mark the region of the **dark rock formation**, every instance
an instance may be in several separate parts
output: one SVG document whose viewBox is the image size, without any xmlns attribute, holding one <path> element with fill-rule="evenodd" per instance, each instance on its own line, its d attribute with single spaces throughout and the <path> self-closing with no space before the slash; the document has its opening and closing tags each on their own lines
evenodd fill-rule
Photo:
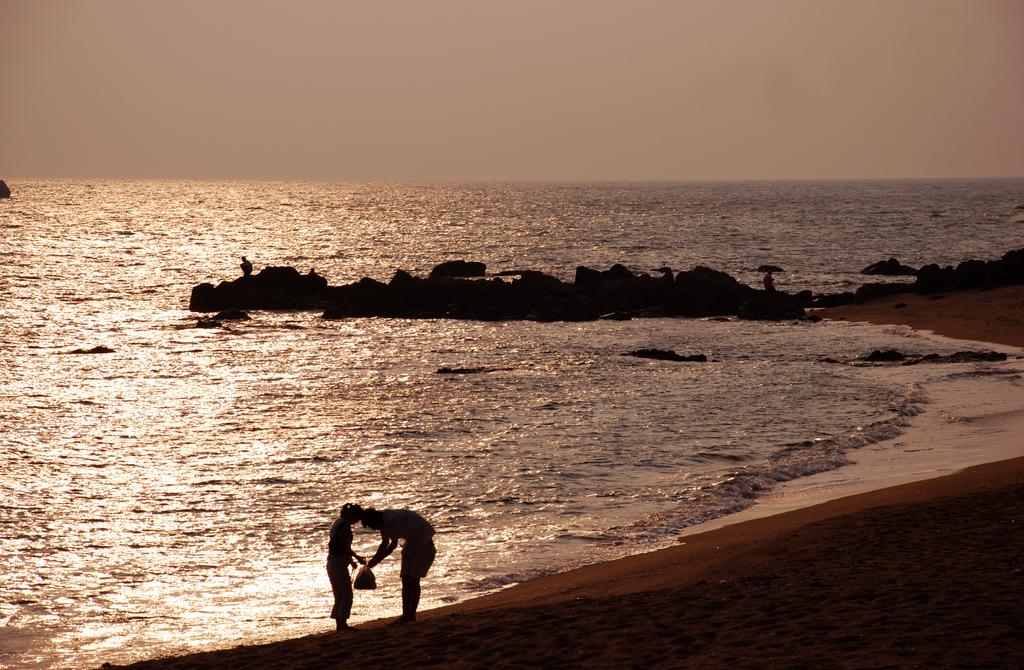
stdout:
<svg viewBox="0 0 1024 670">
<path fill-rule="evenodd" d="M 952 279 L 954 272 L 951 267 L 943 268 L 936 264 L 929 264 L 922 267 L 919 271 L 913 289 L 920 293 L 926 293 L 937 292 L 945 290 L 952 284 Z"/>
<path fill-rule="evenodd" d="M 510 370 L 510 368 L 471 367 L 441 367 L 436 370 L 435 374 L 461 375 L 470 374 L 475 374 L 488 372 L 505 371 Z"/>
<path fill-rule="evenodd" d="M 994 362 L 1005 361 L 1007 357 L 1006 353 L 994 352 L 984 352 L 960 351 L 947 355 L 943 355 L 932 353 L 917 358 L 909 359 L 902 364 L 907 365 L 913 365 L 923 363 L 956 363 L 979 362 Z"/>
<path fill-rule="evenodd" d="M 757 272 L 765 273 L 770 272 L 774 273 L 779 272 L 784 272 L 783 268 L 775 265 L 769 265 L 765 264 L 767 265 L 762 265 L 757 268 Z"/>
<path fill-rule="evenodd" d="M 919 270 L 913 289 L 919 293 L 933 293 L 961 289 L 983 288 L 993 286 L 1024 283 L 1024 248 L 1005 253 L 999 260 L 990 261 L 970 260 L 962 262 L 954 268 L 950 266 L 942 267 L 936 264 L 929 264 Z"/>
<path fill-rule="evenodd" d="M 0 198 L 9 198 L 11 195 L 11 191 L 7 184 L 2 180 L 0 180 Z"/>
<path fill-rule="evenodd" d="M 574 284 L 578 287 L 597 284 L 603 280 L 602 274 L 600 271 L 594 270 L 585 266 L 577 266 L 575 271 Z"/>
<path fill-rule="evenodd" d="M 665 305 L 669 315 L 698 317 L 711 316 L 725 316 L 738 314 L 740 307 L 753 296 L 761 292 L 739 282 L 728 274 L 702 266 L 698 266 L 691 270 L 678 273 L 668 293 Z"/>
<path fill-rule="evenodd" d="M 917 270 L 909 266 L 901 264 L 896 258 L 890 258 L 887 260 L 874 263 L 861 270 L 861 274 L 898 276 L 905 275 L 917 275 Z"/>
<path fill-rule="evenodd" d="M 707 362 L 707 357 L 704 353 L 687 356 L 681 355 L 672 350 L 648 349 L 641 349 L 621 354 L 624 356 L 661 360 L 683 362 Z"/>
<path fill-rule="evenodd" d="M 953 278 L 954 288 L 965 288 L 981 286 L 986 283 L 988 275 L 988 263 L 980 260 L 968 260 L 959 264 L 954 271 Z"/>
<path fill-rule="evenodd" d="M 622 264 L 615 264 L 609 270 L 599 271 L 583 266 L 576 267 L 575 284 L 578 286 L 590 286 L 602 283 L 609 282 L 628 281 L 636 279 L 636 275 Z"/>
<path fill-rule="evenodd" d="M 769 295 L 742 284 L 726 273 L 700 266 L 674 275 L 637 275 L 619 263 L 604 271 L 577 267 L 575 283 L 567 283 L 539 271 L 517 270 L 511 282 L 503 278 L 473 279 L 444 276 L 418 277 L 399 269 L 387 284 L 367 277 L 343 286 L 329 286 L 326 280 L 313 272 L 304 275 L 289 267 L 269 267 L 254 275 L 214 285 L 206 283 L 193 287 L 189 306 L 192 311 L 211 312 L 232 309 L 324 309 L 324 319 L 359 317 L 442 318 L 492 320 L 578 321 L 605 318 L 734 316 L 744 307 L 747 318 L 806 318 L 802 308 L 812 302 L 810 291 L 791 296 L 780 292 Z"/>
<path fill-rule="evenodd" d="M 867 362 L 893 362 L 905 360 L 906 355 L 896 350 L 874 350 L 862 359 Z"/>
<path fill-rule="evenodd" d="M 577 267 L 577 283 L 567 283 L 537 271 L 517 271 L 518 277 L 510 282 L 502 279 L 474 280 L 451 278 L 418 278 L 400 270 L 387 285 L 367 278 L 346 286 L 328 288 L 326 296 L 332 305 L 323 315 L 328 319 L 364 316 L 382 316 L 412 318 L 447 318 L 493 320 L 579 321 L 596 319 L 600 316 L 623 319 L 637 317 L 735 315 L 743 304 L 761 292 L 739 283 L 728 274 L 701 267 L 673 276 L 652 277 L 645 274 L 635 275 L 621 264 L 606 271 Z M 798 307 L 789 311 L 786 318 L 800 318 L 803 310 Z"/>
<path fill-rule="evenodd" d="M 434 267 L 430 273 L 429 278 L 434 279 L 446 277 L 481 277 L 485 275 L 486 271 L 486 266 L 483 262 L 478 262 L 459 260 L 452 260 L 440 264 Z"/>
<path fill-rule="evenodd" d="M 915 290 L 915 284 L 911 283 L 870 283 L 865 284 L 858 288 L 854 295 L 854 302 L 859 304 L 871 299 L 895 294 L 911 292 Z"/>
<path fill-rule="evenodd" d="M 803 290 L 791 295 L 793 300 L 802 307 L 810 307 L 814 302 L 814 296 L 812 291 L 808 290 Z"/>
<path fill-rule="evenodd" d="M 534 270 L 518 269 L 513 269 L 509 270 L 500 271 L 494 274 L 494 276 L 499 277 L 503 277 L 520 276 L 526 274 L 538 272 Z"/>
<path fill-rule="evenodd" d="M 836 294 L 824 294 L 815 297 L 810 306 L 818 308 L 824 308 L 845 305 L 854 304 L 856 300 L 854 292 L 843 292 Z"/>
<path fill-rule="evenodd" d="M 780 292 L 756 292 L 741 306 L 738 312 L 738 318 L 752 320 L 773 320 L 804 319 L 805 313 L 801 302 L 793 296 Z"/>
<path fill-rule="evenodd" d="M 214 312 L 231 309 L 306 309 L 323 308 L 329 303 L 327 299 L 328 287 L 327 280 L 314 272 L 302 274 L 292 267 L 268 267 L 253 275 L 240 277 L 231 281 L 223 281 L 215 287 L 208 283 L 199 284 L 192 289 L 189 306 L 190 311 L 205 312 Z"/>
<path fill-rule="evenodd" d="M 528 319 L 535 320 L 589 320 L 597 318 L 597 314 L 589 311 L 570 286 L 542 273 L 529 273 L 509 283 L 501 279 L 475 280 L 448 278 L 420 278 L 401 272 L 387 285 L 365 277 L 354 284 L 330 288 L 329 295 L 332 306 L 324 314 L 324 318 L 331 319 L 361 316 L 381 316 L 411 318 L 448 318 L 490 320 Z"/>
<path fill-rule="evenodd" d="M 904 292 L 934 293 L 958 289 L 1024 283 L 1024 249 L 1008 252 L 999 261 L 966 261 L 954 268 L 925 265 L 912 283 L 867 283 L 855 292 L 816 296 L 805 290 L 795 294 L 761 291 L 741 283 L 727 273 L 701 266 L 672 275 L 666 266 L 660 276 L 636 274 L 620 263 L 604 271 L 578 266 L 573 284 L 531 269 L 504 271 L 501 278 L 465 278 L 465 274 L 481 277 L 487 267 L 482 263 L 451 261 L 436 266 L 429 277 L 418 277 L 399 269 L 387 284 L 367 277 L 343 286 L 331 286 L 312 270 L 305 275 L 290 267 L 269 267 L 254 275 L 214 285 L 206 283 L 193 287 L 189 306 L 192 311 L 215 312 L 231 309 L 323 309 L 326 319 L 359 317 L 440 318 L 491 320 L 579 321 L 601 318 L 623 320 L 640 317 L 728 317 L 775 320 L 807 319 L 804 308 L 836 306 Z M 234 318 L 220 315 L 214 320 Z"/>
<path fill-rule="evenodd" d="M 981 362 L 993 362 L 1004 361 L 1008 358 L 1005 353 L 986 351 L 979 352 L 975 351 L 961 351 L 946 355 L 933 353 L 915 357 L 909 357 L 905 354 L 896 350 L 887 350 L 883 351 L 875 350 L 860 360 L 867 362 L 898 362 L 904 365 L 915 365 L 925 363 L 958 363 Z"/>
</svg>

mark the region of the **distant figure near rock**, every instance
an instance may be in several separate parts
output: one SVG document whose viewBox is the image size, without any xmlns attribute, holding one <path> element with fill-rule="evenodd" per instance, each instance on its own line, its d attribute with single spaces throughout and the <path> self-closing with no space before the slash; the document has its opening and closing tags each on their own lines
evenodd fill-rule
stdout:
<svg viewBox="0 0 1024 670">
<path fill-rule="evenodd" d="M 0 198 L 9 198 L 11 195 L 11 191 L 7 184 L 2 180 L 0 180 Z"/>
<path fill-rule="evenodd" d="M 253 267 L 251 262 L 243 255 L 241 258 L 242 261 L 240 265 L 243 275 L 247 277 L 251 275 L 253 271 Z"/>
<path fill-rule="evenodd" d="M 763 279 L 763 283 L 765 291 L 772 293 L 776 292 L 773 276 L 772 277 L 773 272 L 769 269 L 765 274 Z"/>
</svg>

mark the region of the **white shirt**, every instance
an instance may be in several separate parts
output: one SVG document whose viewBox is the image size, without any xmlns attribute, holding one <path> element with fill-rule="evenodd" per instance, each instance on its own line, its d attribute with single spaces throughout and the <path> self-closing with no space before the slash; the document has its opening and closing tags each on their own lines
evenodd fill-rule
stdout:
<svg viewBox="0 0 1024 670">
<path fill-rule="evenodd" d="M 418 514 L 409 510 L 395 509 L 382 510 L 383 518 L 383 529 L 389 537 L 405 539 L 407 543 L 414 542 L 431 537 L 435 534 L 435 530 L 429 522 Z"/>
</svg>

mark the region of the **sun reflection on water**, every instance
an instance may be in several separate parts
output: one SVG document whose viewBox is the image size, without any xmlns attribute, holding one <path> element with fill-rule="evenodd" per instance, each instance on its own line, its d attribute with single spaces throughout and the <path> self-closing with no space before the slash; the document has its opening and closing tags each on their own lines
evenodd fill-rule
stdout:
<svg viewBox="0 0 1024 670">
<path fill-rule="evenodd" d="M 889 415 L 896 384 L 815 361 L 893 343 L 906 350 L 915 344 L 850 326 L 824 337 L 821 327 L 653 320 L 575 324 L 491 323 L 365 319 L 327 322 L 310 313 L 264 313 L 220 329 L 199 329 L 186 309 L 190 286 L 235 275 L 242 252 L 261 262 L 314 266 L 336 285 L 367 275 L 386 281 L 398 266 L 423 275 L 434 263 L 463 252 L 499 267 L 533 267 L 570 279 L 576 262 L 602 267 L 627 259 L 645 267 L 706 263 L 742 267 L 761 252 L 678 212 L 719 208 L 726 193 L 653 186 L 642 197 L 664 203 L 637 222 L 636 192 L 608 185 L 594 197 L 568 187 L 408 187 L 384 185 L 117 183 L 42 182 L 21 196 L 0 248 L 8 268 L 0 313 L 0 556 L 0 648 L 15 649 L 25 667 L 75 667 L 329 630 L 331 597 L 324 569 L 327 531 L 342 502 L 418 509 L 438 526 L 438 559 L 424 583 L 424 608 L 450 602 L 586 554 L 614 529 L 675 508 L 704 488 L 810 433 L 835 434 Z M 376 568 L 379 590 L 357 593 L 353 623 L 398 614 L 400 607 L 397 555 Z M 715 360 L 702 366 L 665 366 L 620 356 L 624 350 L 651 346 L 709 352 Z M 812 255 L 807 281 L 834 288 L 852 280 Z M 996 225 L 971 230 L 969 243 L 1004 250 L 1007 230 Z M 372 555 L 379 536 L 361 527 L 354 535 L 358 552 Z M 475 375 L 436 375 L 441 366 L 481 366 L 493 371 Z M 819 229 L 789 231 L 812 249 Z M 107 354 L 70 354 L 99 344 L 114 350 Z"/>
</svg>

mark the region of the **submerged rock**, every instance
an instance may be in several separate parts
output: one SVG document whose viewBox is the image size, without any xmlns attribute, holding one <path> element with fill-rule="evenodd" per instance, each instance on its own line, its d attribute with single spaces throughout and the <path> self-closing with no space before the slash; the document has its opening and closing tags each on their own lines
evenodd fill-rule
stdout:
<svg viewBox="0 0 1024 670">
<path fill-rule="evenodd" d="M 460 375 L 484 373 L 489 372 L 508 371 L 512 368 L 496 368 L 479 366 L 481 367 L 444 367 L 438 368 L 434 374 Z"/>
<path fill-rule="evenodd" d="M 114 349 L 101 345 L 100 345 L 87 349 L 81 348 L 66 352 L 69 354 L 100 354 L 113 353 Z"/>
<path fill-rule="evenodd" d="M 216 321 L 231 320 L 250 320 L 250 316 L 244 311 L 240 309 L 227 309 L 219 312 L 211 318 Z"/>
<path fill-rule="evenodd" d="M 621 354 L 624 356 L 629 356 L 641 358 L 682 362 L 707 362 L 707 357 L 704 353 L 687 356 L 678 354 L 673 350 L 649 349 L 641 349 Z"/>
<path fill-rule="evenodd" d="M 911 357 L 897 350 L 876 350 L 859 360 L 866 362 L 897 362 L 903 365 L 915 365 L 925 363 L 959 363 L 982 362 L 996 362 L 1008 360 L 1005 353 L 989 351 L 959 351 L 952 354 L 942 354 L 932 353 L 920 356 Z"/>
<path fill-rule="evenodd" d="M 903 361 L 906 357 L 906 355 L 896 350 L 874 350 L 862 359 L 867 362 L 888 362 Z"/>
<path fill-rule="evenodd" d="M 11 191 L 7 184 L 6 184 L 4 180 L 0 180 L 0 198 L 9 198 L 11 195 Z"/>
<path fill-rule="evenodd" d="M 996 362 L 1008 360 L 1006 353 L 988 351 L 986 352 L 960 351 L 952 354 L 942 355 L 934 353 L 905 361 L 903 365 L 913 365 L 923 363 L 956 363 L 979 362 Z"/>
</svg>

